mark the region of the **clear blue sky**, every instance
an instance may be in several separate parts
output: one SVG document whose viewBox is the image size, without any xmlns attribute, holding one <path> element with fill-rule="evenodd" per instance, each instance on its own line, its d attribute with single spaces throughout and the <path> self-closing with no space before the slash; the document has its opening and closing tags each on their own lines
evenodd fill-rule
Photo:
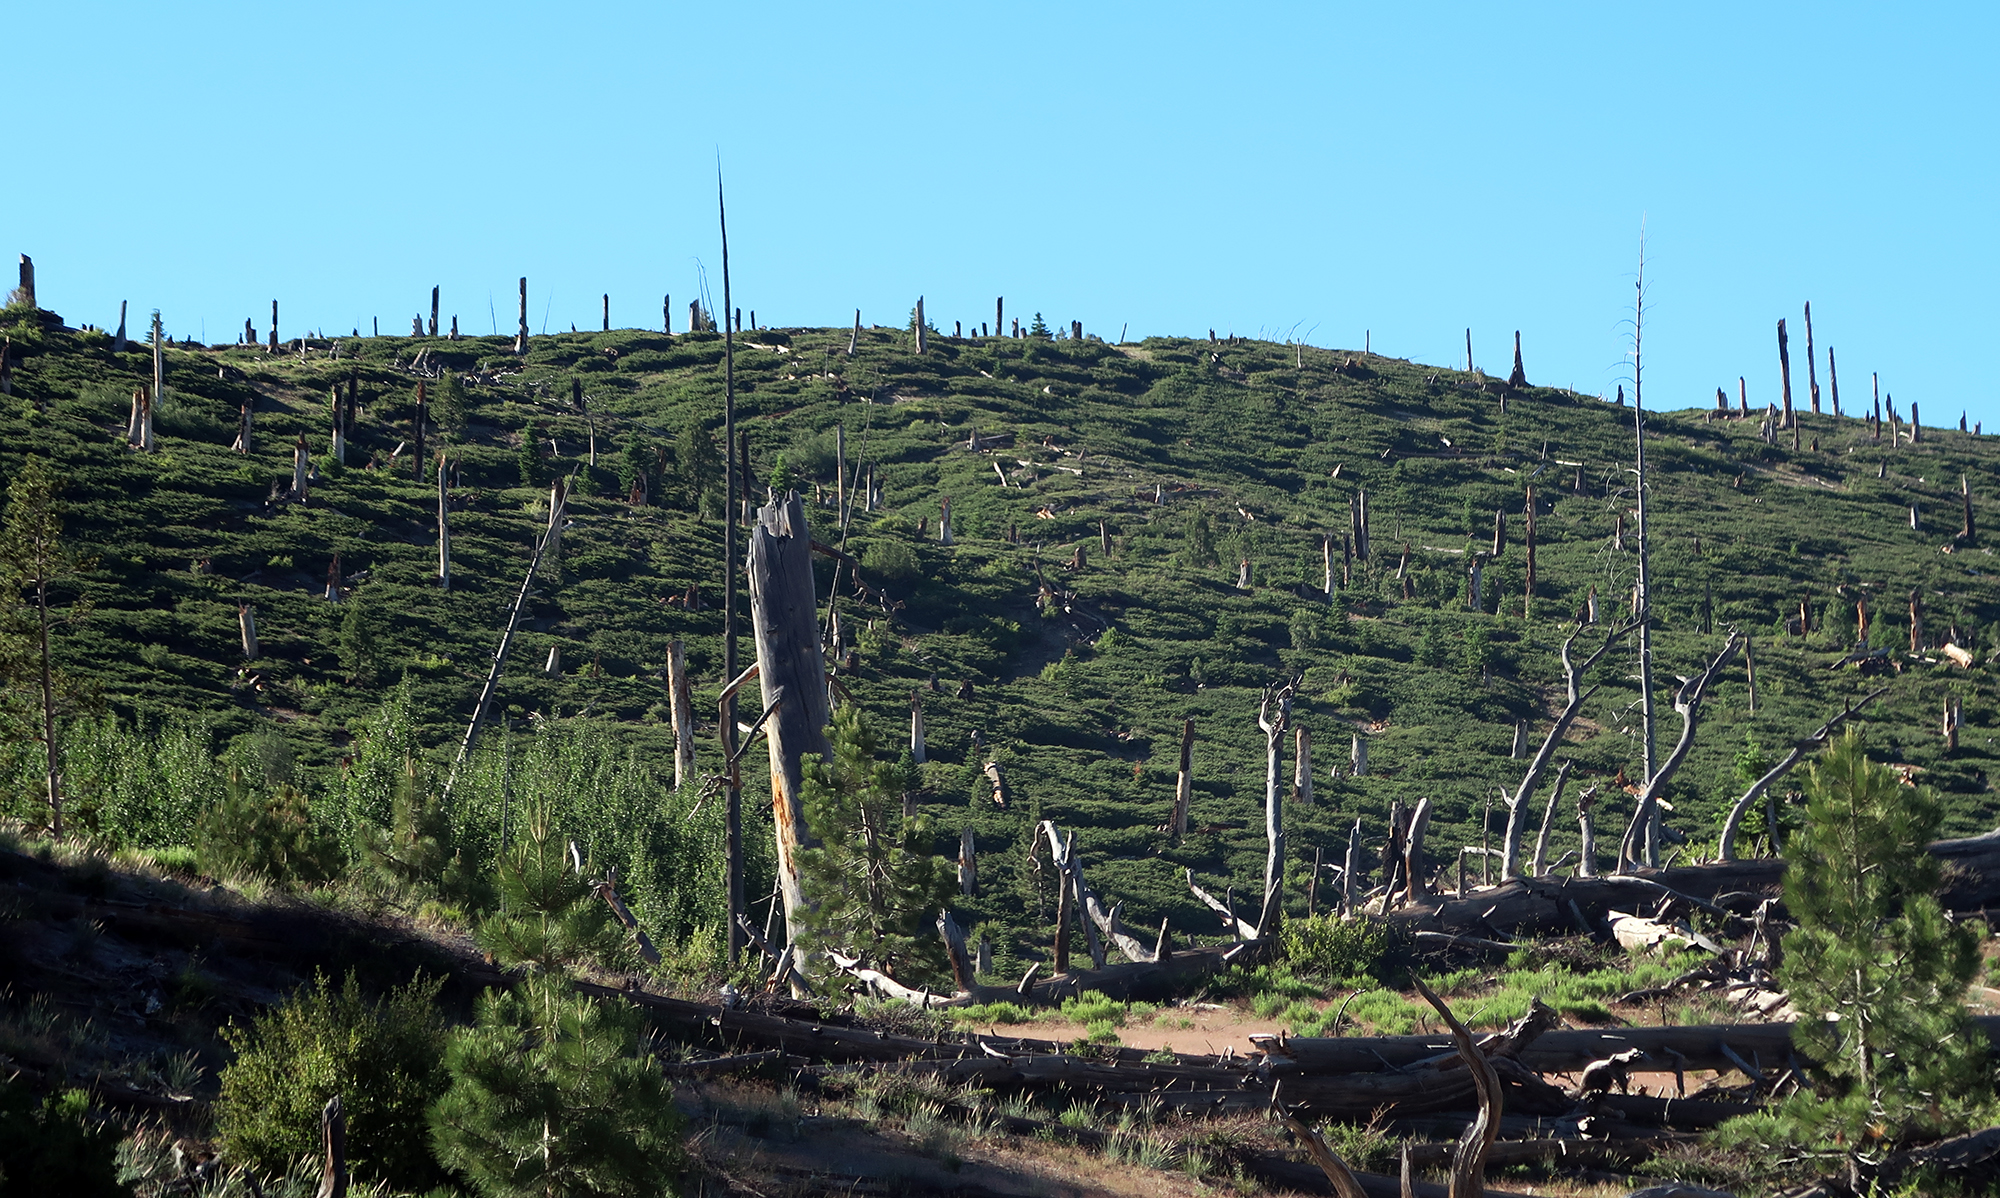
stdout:
<svg viewBox="0 0 2000 1198">
<path fill-rule="evenodd" d="M 1813 301 L 1818 348 L 1836 347 L 1849 410 L 1866 396 L 1869 373 L 1936 424 L 1966 409 L 2000 429 L 1993 374 L 1998 9 L 1993 6 L 1727 5 L 1064 5 L 1017 3 L 943 5 L 16 4 L 4 17 L 10 119 L 0 140 L 0 251 L 36 257 L 42 302 L 74 322 L 115 323 L 118 301 L 162 309 L 171 332 L 224 340 L 279 298 L 286 331 L 406 330 L 434 284 L 470 332 L 510 326 L 516 276 L 530 276 L 533 325 L 594 327 L 606 291 L 616 325 L 655 325 L 663 292 L 675 295 L 679 328 L 702 263 L 720 300 L 713 178 L 719 152 L 729 182 L 735 296 L 765 324 L 900 323 L 920 292 L 937 322 L 990 320 L 993 299 L 1107 336 L 1232 331 L 1350 347 L 1455 365 L 1469 325 L 1480 365 L 1504 372 L 1512 330 L 1522 330 L 1531 380 L 1608 394 L 1623 376 L 1642 219 L 1648 241 L 1648 406 L 1701 405 L 1746 374 L 1755 405 L 1776 397 L 1775 320 L 1790 317 L 1796 375 L 1804 376 L 1801 301 Z"/>
</svg>

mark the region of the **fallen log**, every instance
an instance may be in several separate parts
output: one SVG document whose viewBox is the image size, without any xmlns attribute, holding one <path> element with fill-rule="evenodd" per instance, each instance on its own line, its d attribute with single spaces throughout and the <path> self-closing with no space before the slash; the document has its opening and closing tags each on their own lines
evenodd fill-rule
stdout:
<svg viewBox="0 0 2000 1198">
<path fill-rule="evenodd" d="M 1538 1073 L 1576 1073 L 1594 1061 L 1635 1047 L 1662 1064 L 1672 1062 L 1677 1052 L 1686 1071 L 1735 1069 L 1725 1049 L 1747 1060 L 1775 1063 L 1784 1061 L 1791 1050 L 1791 1023 L 1758 1024 L 1548 1030 L 1512 1054 L 1523 1067 Z M 1307 1038 L 1259 1034 L 1249 1037 L 1266 1055 L 1275 1074 L 1338 1075 L 1404 1068 L 1454 1051 L 1449 1034 L 1379 1037 Z M 2000 1016 L 1977 1019 L 1991 1037 L 2000 1037 Z"/>
</svg>

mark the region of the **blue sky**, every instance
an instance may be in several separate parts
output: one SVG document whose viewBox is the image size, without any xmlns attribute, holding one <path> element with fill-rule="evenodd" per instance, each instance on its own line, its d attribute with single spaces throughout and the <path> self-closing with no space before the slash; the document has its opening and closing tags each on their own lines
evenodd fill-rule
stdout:
<svg viewBox="0 0 2000 1198">
<path fill-rule="evenodd" d="M 718 153 L 728 176 L 735 296 L 765 324 L 899 323 L 921 293 L 935 321 L 990 319 L 994 299 L 1102 334 L 1259 333 L 1455 365 L 1470 326 L 1479 365 L 1505 372 L 1512 330 L 1522 330 L 1531 380 L 1608 394 L 1623 377 L 1642 221 L 1648 250 L 1648 406 L 1695 406 L 1745 375 L 1754 405 L 1776 398 L 1775 320 L 1789 317 L 1796 375 L 1804 376 L 1801 302 L 1812 301 L 1820 359 L 1834 345 L 1850 411 L 1866 397 L 1869 375 L 1936 424 L 1964 409 L 2000 429 L 1990 356 L 1996 308 L 1994 5 L 1934 5 L 1921 14 L 1855 5 L 638 5 L 255 5 L 21 4 L 4 16 L 11 117 L 0 140 L 0 252 L 35 255 L 42 302 L 77 324 L 160 307 L 171 332 L 224 340 L 280 299 L 286 329 L 405 331 L 435 283 L 469 332 L 509 327 L 516 277 L 529 275 L 533 325 L 594 327 L 606 291 L 615 324 L 655 326 L 663 292 L 684 312 L 703 266 L 720 298 L 713 181 Z"/>
</svg>

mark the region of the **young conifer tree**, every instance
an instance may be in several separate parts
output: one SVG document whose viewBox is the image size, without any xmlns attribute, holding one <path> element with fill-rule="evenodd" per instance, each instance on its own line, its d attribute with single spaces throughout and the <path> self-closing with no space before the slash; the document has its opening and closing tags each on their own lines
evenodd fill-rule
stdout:
<svg viewBox="0 0 2000 1198">
<path fill-rule="evenodd" d="M 1858 734 L 1852 730 L 1819 757 L 1806 778 L 1806 826 L 1790 839 L 1784 897 L 1799 926 L 1782 940 L 1783 960 L 1778 976 L 1800 1013 L 1793 1042 L 1811 1061 L 1818 1095 L 1795 1105 L 1800 1120 L 1853 1147 L 1959 1130 L 1992 1101 L 1994 1088 L 1983 1039 L 1965 1011 L 1965 992 L 1979 965 L 1980 928 L 1951 920 L 1936 897 L 1941 865 L 1925 848 L 1938 832 L 1943 812 L 1935 795 L 1867 757 Z"/>
<path fill-rule="evenodd" d="M 808 759 L 802 789 L 807 824 L 822 844 L 798 853 L 802 886 L 812 907 L 804 919 L 813 946 L 837 948 L 879 962 L 895 960 L 942 972 L 947 964 L 933 922 L 953 889 L 952 863 L 932 852 L 934 832 L 928 815 L 903 816 L 900 796 L 916 786 L 914 764 L 880 760 L 877 742 L 858 707 L 846 703 L 835 711 L 831 732 L 832 760 Z M 911 984 L 922 979 L 904 974 Z"/>
</svg>

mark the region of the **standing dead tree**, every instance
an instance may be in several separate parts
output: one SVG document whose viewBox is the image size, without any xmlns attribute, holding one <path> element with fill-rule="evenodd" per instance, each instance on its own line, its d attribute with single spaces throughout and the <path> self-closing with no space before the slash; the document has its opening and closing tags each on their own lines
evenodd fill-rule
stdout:
<svg viewBox="0 0 2000 1198">
<path fill-rule="evenodd" d="M 1118 904 L 1106 907 L 1090 888 L 1083 874 L 1073 840 L 1064 838 L 1053 821 L 1044 820 L 1041 826 L 1058 869 L 1067 877 L 1079 913 L 1084 916 L 1087 940 L 1096 968 L 1103 968 L 1103 950 L 1098 941 L 1099 935 L 1116 947 L 1129 960 L 1135 963 L 1152 963 L 1157 952 L 1124 931 Z"/>
<path fill-rule="evenodd" d="M 1173 812 L 1170 823 L 1171 834 L 1177 844 L 1187 834 L 1192 791 L 1191 778 L 1191 751 L 1194 738 L 1194 719 L 1188 718 L 1184 720 L 1180 739 L 1179 760 Z"/>
<path fill-rule="evenodd" d="M 1807 753 L 1826 744 L 1834 731 L 1859 711 L 1887 692 L 1887 687 L 1876 689 L 1858 701 L 1844 705 L 1843 710 L 1827 720 L 1819 729 L 1794 743 L 1787 755 L 1748 788 L 1732 807 L 1724 822 L 1718 845 L 1718 861 L 1736 861 L 1736 840 L 1741 823 L 1758 798 L 1802 760 Z"/>
<path fill-rule="evenodd" d="M 1781 369 L 1782 413 L 1780 428 L 1791 428 L 1794 422 L 1794 413 L 1792 401 L 1788 339 L 1785 320 L 1781 319 L 1777 323 L 1777 338 Z"/>
<path fill-rule="evenodd" d="M 1662 808 L 1662 793 L 1690 750 L 1698 729 L 1700 708 L 1708 686 L 1734 658 L 1742 643 L 1742 636 L 1732 628 L 1718 654 L 1698 676 L 1685 680 L 1672 706 L 1683 722 L 1676 746 L 1647 780 L 1637 800 L 1632 821 L 1620 847 L 1619 872 L 1624 872 L 1638 859 L 1646 843 L 1654 838 L 1651 829 L 1655 823 L 1655 813 Z"/>
<path fill-rule="evenodd" d="M 1503 881 L 1518 876 L 1522 841 L 1527 817 L 1527 806 L 1568 730 L 1586 702 L 1596 693 L 1597 686 L 1583 687 L 1583 678 L 1620 642 L 1641 624 L 1643 615 L 1611 629 L 1597 648 L 1581 661 L 1572 660 L 1572 650 L 1583 629 L 1580 625 L 1565 641 L 1560 652 L 1565 677 L 1566 703 L 1513 793 L 1507 798 L 1507 822 L 1503 840 L 1501 877 Z"/>
<path fill-rule="evenodd" d="M 750 529 L 746 573 L 759 678 L 765 709 L 775 713 L 764 723 L 771 775 L 778 876 L 790 938 L 796 940 L 802 930 L 797 921 L 805 905 L 795 853 L 814 844 L 802 805 L 803 758 L 807 753 L 832 758 L 825 731 L 830 719 L 811 556 L 811 541 L 804 503 L 795 491 L 760 508 Z"/>
<path fill-rule="evenodd" d="M 1283 805 L 1284 789 L 1281 783 L 1281 761 L 1284 736 L 1290 725 L 1291 703 L 1297 684 L 1296 680 L 1265 688 L 1257 722 L 1266 739 L 1266 790 L 1265 803 L 1267 847 L 1263 902 L 1257 925 L 1258 939 L 1276 935 L 1282 921 L 1283 881 L 1286 842 Z"/>
<path fill-rule="evenodd" d="M 681 790 L 694 780 L 695 772 L 695 728 L 691 680 L 687 668 L 684 644 L 677 636 L 669 642 L 667 667 L 670 713 L 675 731 L 674 788 Z"/>
<path fill-rule="evenodd" d="M 476 744 L 481 725 L 496 693 L 500 677 L 529 594 L 551 536 L 546 533 L 538 542 L 513 605 L 486 679 L 444 788 L 445 798 L 450 796 L 457 777 Z"/>
</svg>

